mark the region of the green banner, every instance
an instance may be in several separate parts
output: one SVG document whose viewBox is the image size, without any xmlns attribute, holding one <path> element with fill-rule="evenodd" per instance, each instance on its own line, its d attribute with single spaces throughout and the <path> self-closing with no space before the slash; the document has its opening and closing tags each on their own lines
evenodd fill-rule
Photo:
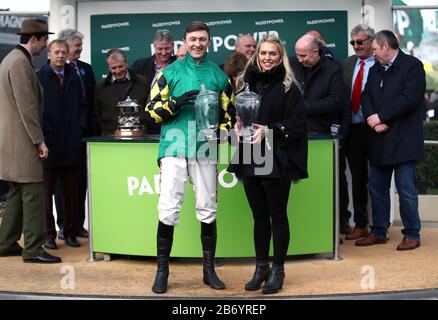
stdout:
<svg viewBox="0 0 438 320">
<path fill-rule="evenodd" d="M 158 143 L 88 142 L 90 146 L 91 193 L 92 219 L 92 240 L 94 252 L 152 256 L 156 256 L 156 233 L 158 221 L 159 171 L 156 161 L 158 150 Z M 309 145 L 308 170 L 310 178 L 293 184 L 288 205 L 288 214 L 291 232 L 291 238 L 288 255 L 308 254 L 333 252 L 333 212 L 334 208 L 333 177 L 333 140 L 310 140 Z M 255 255 L 253 240 L 253 218 L 242 185 L 233 174 L 225 172 L 232 152 L 227 145 L 221 145 L 220 157 L 222 164 L 218 164 L 218 214 L 217 218 L 218 230 L 217 257 L 251 257 Z M 172 256 L 181 257 L 201 257 L 200 224 L 195 215 L 195 199 L 192 185 L 187 183 L 186 194 L 180 216 L 180 224 L 176 227 Z"/>
<path fill-rule="evenodd" d="M 311 29 L 316 29 L 322 32 L 327 44 L 333 51 L 335 58 L 340 60 L 346 57 L 348 53 L 347 42 L 348 31 L 347 22 L 347 11 L 297 11 L 295 12 L 229 12 L 207 13 L 179 13 L 157 14 L 123 14 L 97 15 L 91 16 L 91 60 L 97 79 L 104 77 L 108 72 L 105 55 L 108 50 L 115 47 L 120 48 L 126 51 L 129 65 L 139 58 L 150 57 L 153 53 L 153 38 L 156 31 L 160 29 L 167 29 L 172 32 L 175 42 L 175 51 L 182 43 L 185 27 L 193 21 L 202 21 L 208 24 L 211 32 L 211 43 L 209 47 L 209 57 L 213 61 L 221 65 L 230 53 L 234 51 L 235 40 L 239 34 L 252 34 L 257 41 L 264 35 L 272 33 L 278 34 L 286 46 L 289 56 L 294 55 L 294 48 L 296 40 L 307 31 Z"/>
</svg>

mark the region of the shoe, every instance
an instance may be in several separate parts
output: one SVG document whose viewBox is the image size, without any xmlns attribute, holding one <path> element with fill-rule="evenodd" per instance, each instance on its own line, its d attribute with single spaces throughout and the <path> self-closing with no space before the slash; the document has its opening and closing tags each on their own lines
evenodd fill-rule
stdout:
<svg viewBox="0 0 438 320">
<path fill-rule="evenodd" d="M 415 249 L 421 245 L 420 241 L 412 239 L 406 238 L 405 236 L 402 241 L 397 247 L 397 250 L 402 251 Z"/>
<path fill-rule="evenodd" d="M 60 263 L 62 262 L 61 258 L 54 256 L 53 256 L 46 252 L 43 252 L 42 254 L 35 256 L 31 258 L 23 259 L 23 262 L 26 263 L 43 263 L 47 264 L 52 263 Z"/>
<path fill-rule="evenodd" d="M 54 239 L 48 238 L 44 244 L 43 245 L 44 248 L 52 250 L 58 249 L 57 245 Z"/>
<path fill-rule="evenodd" d="M 377 244 L 384 244 L 386 243 L 388 239 L 386 238 L 379 238 L 371 234 L 370 233 L 367 237 L 356 241 L 355 244 L 357 246 L 369 246 Z"/>
<path fill-rule="evenodd" d="M 77 237 L 66 237 L 65 240 L 65 244 L 66 244 L 71 247 L 80 247 L 80 243 L 79 242 L 76 238 Z"/>
<path fill-rule="evenodd" d="M 347 240 L 357 240 L 368 236 L 369 231 L 367 227 L 364 228 L 354 227 L 353 231 L 348 234 L 347 235 L 345 238 Z"/>
<path fill-rule="evenodd" d="M 89 238 L 89 233 L 85 228 L 81 228 L 77 233 L 77 237 L 84 238 Z"/>
<path fill-rule="evenodd" d="M 65 240 L 64 235 L 64 230 L 65 229 L 61 228 L 58 233 L 58 239 L 63 240 Z"/>
<path fill-rule="evenodd" d="M 256 264 L 256 269 L 254 273 L 253 277 L 245 286 L 245 290 L 250 291 L 255 291 L 260 289 L 262 283 L 266 281 L 270 273 L 270 266 L 268 262 L 269 261 L 257 261 Z"/>
<path fill-rule="evenodd" d="M 341 224 L 340 227 L 340 234 L 344 234 L 347 235 L 351 233 L 352 231 L 351 227 L 347 224 Z"/>
<path fill-rule="evenodd" d="M 265 284 L 262 288 L 262 293 L 265 294 L 271 294 L 278 293 L 282 288 L 283 283 L 285 278 L 284 265 L 278 265 L 274 264 L 271 269 L 270 272 L 269 276 L 265 283 Z"/>
<path fill-rule="evenodd" d="M 23 249 L 18 245 L 17 245 L 11 249 L 8 250 L 3 252 L 0 252 L 0 257 L 17 256 L 21 256 L 22 252 Z"/>
</svg>

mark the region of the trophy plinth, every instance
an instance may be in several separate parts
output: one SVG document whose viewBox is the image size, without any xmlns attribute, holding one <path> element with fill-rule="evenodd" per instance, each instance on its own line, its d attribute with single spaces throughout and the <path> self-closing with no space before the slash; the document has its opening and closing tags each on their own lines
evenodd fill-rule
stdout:
<svg viewBox="0 0 438 320">
<path fill-rule="evenodd" d="M 118 123 L 117 128 L 114 133 L 115 137 L 123 139 L 136 138 L 140 138 L 144 136 L 143 131 L 143 127 L 141 123 L 139 111 L 139 105 L 128 96 L 126 100 L 118 102 L 117 106 L 118 116 Z"/>
<path fill-rule="evenodd" d="M 204 84 L 201 84 L 201 88 L 199 93 L 195 100 L 196 120 L 196 124 L 199 129 L 199 133 L 200 139 L 206 141 L 217 140 L 218 118 L 218 93 L 214 91 L 207 90 Z"/>
<path fill-rule="evenodd" d="M 245 90 L 236 96 L 234 101 L 237 113 L 237 115 L 241 120 L 243 125 L 242 132 L 242 142 L 247 143 L 251 142 L 254 131 L 253 127 L 253 123 L 256 122 L 261 99 L 261 96 L 249 90 L 249 86 L 247 83 L 245 86 Z"/>
</svg>

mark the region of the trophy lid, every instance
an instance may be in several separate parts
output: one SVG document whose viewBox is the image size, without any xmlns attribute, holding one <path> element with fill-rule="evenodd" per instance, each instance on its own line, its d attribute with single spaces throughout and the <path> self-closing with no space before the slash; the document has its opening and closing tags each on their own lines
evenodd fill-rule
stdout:
<svg viewBox="0 0 438 320">
<path fill-rule="evenodd" d="M 124 108 L 135 107 L 139 107 L 140 105 L 138 104 L 128 96 L 125 101 L 118 101 L 117 107 Z"/>
<path fill-rule="evenodd" d="M 261 96 L 251 91 L 250 91 L 248 83 L 245 83 L 245 88 L 242 92 L 235 96 L 236 102 L 237 103 L 244 103 L 244 101 L 255 101 L 259 103 L 260 103 L 261 97 Z"/>
<path fill-rule="evenodd" d="M 216 96 L 219 94 L 216 91 L 208 90 L 205 85 L 206 84 L 202 83 L 200 85 L 200 89 L 199 93 L 197 97 L 201 98 L 205 96 L 212 95 Z"/>
</svg>

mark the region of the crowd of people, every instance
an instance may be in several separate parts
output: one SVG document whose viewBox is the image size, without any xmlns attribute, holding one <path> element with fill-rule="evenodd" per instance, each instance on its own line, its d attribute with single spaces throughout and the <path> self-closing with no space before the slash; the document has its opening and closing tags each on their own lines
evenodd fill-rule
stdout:
<svg viewBox="0 0 438 320">
<path fill-rule="evenodd" d="M 184 42 L 175 55 L 172 34 L 167 30 L 158 30 L 153 40 L 155 53 L 150 57 L 134 61 L 130 68 L 124 51 L 115 47 L 107 52 L 108 76 L 97 84 L 91 66 L 80 60 L 83 36 L 77 30 L 63 30 L 48 45 L 48 64 L 35 73 L 31 58 L 45 48 L 49 33 L 47 24 L 44 20 L 30 19 L 23 22 L 20 43 L 4 60 L 0 67 L 0 92 L 2 117 L 0 121 L 0 179 L 9 182 L 9 191 L 0 228 L 0 256 L 22 256 L 24 262 L 41 263 L 59 263 L 62 259 L 44 251 L 57 249 L 56 236 L 72 248 L 81 246 L 76 237 L 89 237 L 84 227 L 86 182 L 85 150 L 81 138 L 99 135 L 112 135 L 117 126 L 116 103 L 130 97 L 143 107 L 140 115 L 147 134 L 160 134 L 159 152 L 157 162 L 160 167 L 160 193 L 158 205 L 157 248 L 157 270 L 152 289 L 157 294 L 167 292 L 174 228 L 178 223 L 187 179 L 193 184 L 196 198 L 196 216 L 200 223 L 203 258 L 203 282 L 216 290 L 225 289 L 225 285 L 215 272 L 215 255 L 217 239 L 217 161 L 208 154 L 198 153 L 207 142 L 190 133 L 190 123 L 196 119 L 194 103 L 202 87 L 218 94 L 219 142 L 235 141 L 240 151 L 227 169 L 242 181 L 254 221 L 255 273 L 244 288 L 250 291 L 259 290 L 268 295 L 282 289 L 285 276 L 284 267 L 290 236 L 287 208 L 293 181 L 307 178 L 307 136 L 340 135 L 340 229 L 346 240 L 355 240 L 358 247 L 387 243 L 390 206 L 389 188 L 393 172 L 400 199 L 400 213 L 404 227 L 402 240 L 396 250 L 411 250 L 420 246 L 420 223 L 416 185 L 416 161 L 423 159 L 423 101 L 425 94 L 425 75 L 422 62 L 402 52 L 393 32 L 386 30 L 376 32 L 367 25 L 359 24 L 350 31 L 350 43 L 356 53 L 341 62 L 335 58 L 319 30 L 310 30 L 295 42 L 295 56 L 289 57 L 280 37 L 271 34 L 264 37 L 257 43 L 251 35 L 241 35 L 236 40 L 234 53 L 220 66 L 209 60 L 207 50 L 210 43 L 210 29 L 203 22 L 193 22 L 185 29 Z M 246 89 L 260 96 L 261 102 L 248 149 L 242 139 L 244 122 L 237 115 L 233 97 Z M 259 171 L 260 165 L 252 151 L 260 146 L 273 162 L 272 171 Z M 348 187 L 345 175 L 347 162 L 351 170 L 354 226 L 350 226 Z M 59 232 L 56 231 L 52 200 L 55 195 Z M 368 219 L 368 191 L 371 197 L 372 223 Z M 249 151 L 250 161 L 240 161 L 239 156 Z M 182 133 L 175 147 L 174 130 Z M 24 248 L 17 244 L 24 233 Z M 272 239 L 273 247 L 272 265 L 269 254 Z"/>
</svg>

